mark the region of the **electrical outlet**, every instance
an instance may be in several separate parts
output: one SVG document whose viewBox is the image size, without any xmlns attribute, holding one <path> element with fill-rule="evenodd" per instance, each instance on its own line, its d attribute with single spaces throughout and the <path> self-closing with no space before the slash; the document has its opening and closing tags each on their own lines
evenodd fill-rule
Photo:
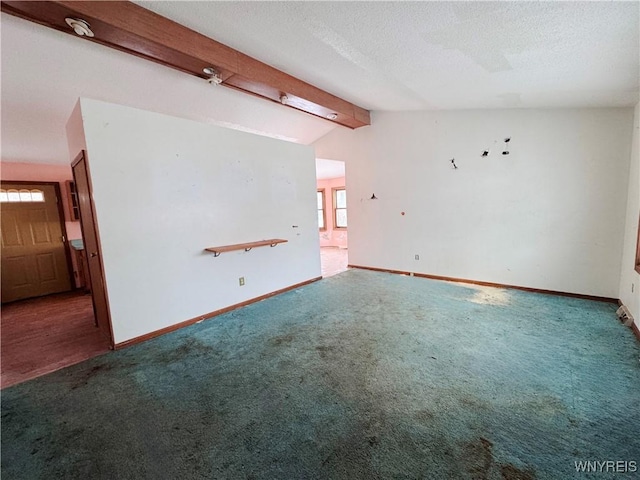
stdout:
<svg viewBox="0 0 640 480">
<path fill-rule="evenodd" d="M 244 286 L 245 284 L 245 278 L 243 277 L 239 277 L 239 286 Z"/>
<path fill-rule="evenodd" d="M 417 253 L 415 256 L 415 260 L 419 260 L 419 256 Z"/>
</svg>

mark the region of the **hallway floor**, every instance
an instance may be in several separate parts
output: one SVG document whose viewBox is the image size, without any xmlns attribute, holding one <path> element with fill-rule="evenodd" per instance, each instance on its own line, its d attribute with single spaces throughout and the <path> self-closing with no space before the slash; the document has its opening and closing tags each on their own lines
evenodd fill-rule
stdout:
<svg viewBox="0 0 640 480">
<path fill-rule="evenodd" d="M 332 276 L 347 270 L 348 260 L 348 250 L 346 249 L 334 247 L 321 247 L 321 259 L 322 275 L 324 278 Z"/>
<path fill-rule="evenodd" d="M 109 343 L 101 335 L 94 322 L 91 296 L 80 292 L 67 292 L 33 299 L 18 301 L 2 306 L 1 334 L 1 388 L 5 388 L 83 361 L 109 351 Z"/>
</svg>

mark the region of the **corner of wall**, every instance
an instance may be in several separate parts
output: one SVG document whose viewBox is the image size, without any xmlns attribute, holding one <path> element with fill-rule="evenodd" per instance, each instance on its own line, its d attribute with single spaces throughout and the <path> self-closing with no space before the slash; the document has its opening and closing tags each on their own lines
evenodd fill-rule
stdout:
<svg viewBox="0 0 640 480">
<path fill-rule="evenodd" d="M 362 127 L 356 131 L 345 128 L 337 128 L 332 130 L 311 144 L 315 150 L 315 154 L 316 158 L 320 158 L 343 161 L 347 162 L 350 156 L 353 145 L 353 137 L 361 130 L 370 128 L 368 127 Z"/>
<path fill-rule="evenodd" d="M 635 259 L 638 237 L 640 202 L 640 102 L 635 106 L 630 159 L 626 219 L 619 290 L 619 296 L 621 303 L 627 307 L 634 319 L 636 331 L 640 331 L 640 275 L 635 269 Z"/>
<path fill-rule="evenodd" d="M 69 151 L 69 162 L 72 162 L 81 150 L 86 150 L 86 145 L 84 128 L 82 119 L 81 102 L 82 99 L 78 99 L 66 125 L 67 139 Z"/>
</svg>

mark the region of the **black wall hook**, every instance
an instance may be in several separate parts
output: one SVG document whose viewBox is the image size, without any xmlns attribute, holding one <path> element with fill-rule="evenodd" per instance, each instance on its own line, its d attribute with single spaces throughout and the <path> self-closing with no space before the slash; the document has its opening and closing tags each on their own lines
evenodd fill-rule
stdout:
<svg viewBox="0 0 640 480">
<path fill-rule="evenodd" d="M 510 152 L 508 150 L 508 144 L 512 138 L 508 137 L 504 139 L 505 145 L 505 149 L 502 153 L 502 155 L 509 155 Z"/>
</svg>

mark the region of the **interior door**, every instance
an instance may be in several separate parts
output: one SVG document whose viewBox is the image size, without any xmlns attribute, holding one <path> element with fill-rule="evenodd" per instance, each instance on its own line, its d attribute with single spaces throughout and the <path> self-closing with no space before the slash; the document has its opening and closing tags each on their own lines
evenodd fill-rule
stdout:
<svg viewBox="0 0 640 480">
<path fill-rule="evenodd" d="M 95 222 L 95 212 L 92 197 L 92 193 L 87 164 L 84 152 L 82 152 L 72 164 L 73 174 L 77 192 L 83 241 L 91 288 L 96 323 L 105 336 L 109 338 L 113 348 L 113 337 L 104 278 L 98 234 Z"/>
<path fill-rule="evenodd" d="M 1 297 L 2 303 L 71 290 L 71 282 L 65 237 L 60 214 L 58 192 L 54 184 L 33 184 L 2 182 L 1 223 Z"/>
</svg>

